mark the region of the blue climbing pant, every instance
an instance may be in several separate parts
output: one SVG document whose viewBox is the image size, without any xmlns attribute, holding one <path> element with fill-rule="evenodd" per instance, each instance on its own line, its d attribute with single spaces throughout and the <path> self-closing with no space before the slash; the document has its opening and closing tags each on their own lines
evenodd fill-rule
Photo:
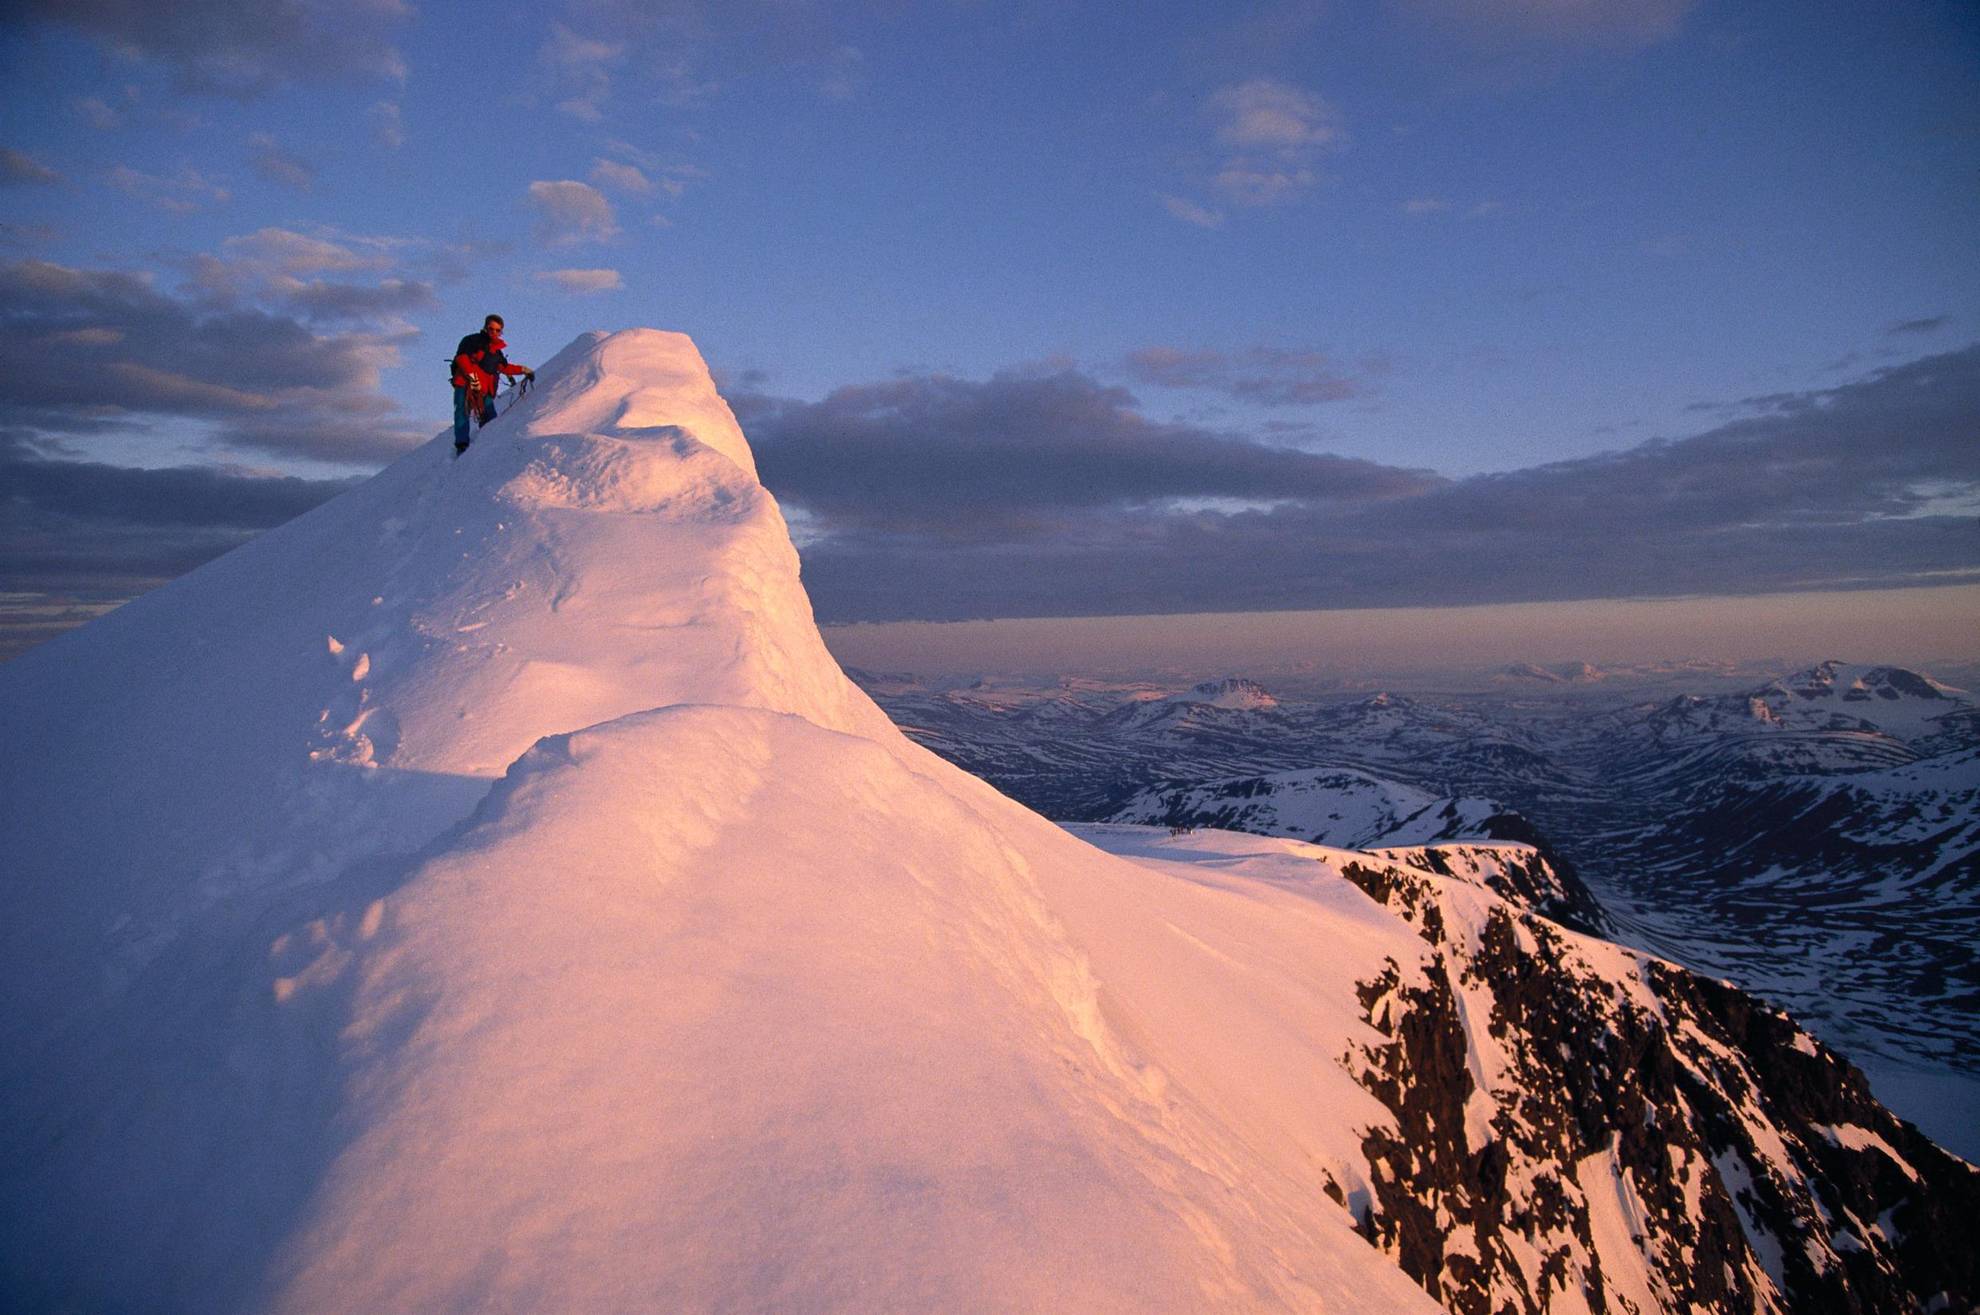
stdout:
<svg viewBox="0 0 1980 1315">
<path fill-rule="evenodd" d="M 470 442 L 470 419 L 468 398 L 469 390 L 457 386 L 454 391 L 454 431 L 456 448 L 466 448 Z M 485 425 L 491 422 L 496 415 L 493 399 L 483 395 L 479 423 Z"/>
</svg>

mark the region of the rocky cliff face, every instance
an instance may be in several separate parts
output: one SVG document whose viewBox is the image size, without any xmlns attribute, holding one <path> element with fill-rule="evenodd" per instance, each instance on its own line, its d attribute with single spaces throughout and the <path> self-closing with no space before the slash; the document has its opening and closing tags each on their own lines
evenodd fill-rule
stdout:
<svg viewBox="0 0 1980 1315">
<path fill-rule="evenodd" d="M 1372 1130 L 1365 1143 L 1374 1187 L 1358 1227 L 1449 1309 L 1467 1315 L 1504 1311 L 1934 1311 L 1971 1309 L 1980 1278 L 1967 1236 L 1980 1200 L 1980 1175 L 1879 1106 L 1856 1069 L 1781 1015 L 1730 986 L 1566 930 L 1533 913 L 1525 896 L 1450 864 L 1398 853 L 1342 869 L 1371 899 L 1408 919 L 1422 939 L 1422 953 L 1360 983 L 1366 1019 L 1386 1039 L 1351 1056 L 1364 1085 L 1396 1115 L 1396 1130 Z M 1481 900 L 1481 883 L 1513 897 Z"/>
</svg>

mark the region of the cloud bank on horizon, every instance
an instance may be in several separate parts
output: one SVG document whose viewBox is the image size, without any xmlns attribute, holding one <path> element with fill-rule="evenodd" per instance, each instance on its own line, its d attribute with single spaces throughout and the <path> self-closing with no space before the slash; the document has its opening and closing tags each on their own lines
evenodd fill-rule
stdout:
<svg viewBox="0 0 1980 1315">
<path fill-rule="evenodd" d="M 1002 375 L 981 383 L 929 376 L 839 391 L 812 405 L 746 397 L 741 408 L 768 485 L 805 514 L 807 580 L 824 620 L 950 619 L 1442 605 L 1906 586 L 1980 581 L 1980 344 L 1878 370 L 1835 388 L 1739 400 L 1721 424 L 1695 435 L 1507 472 L 1454 479 L 1179 425 L 1152 426 L 1127 394 L 1072 371 L 1041 377 Z"/>
<path fill-rule="evenodd" d="M 1980 480 L 1980 281 L 1968 235 L 1980 222 L 1980 24 L 1921 4 L 1764 16 L 1681 0 L 1368 0 L 1200 6 L 873 7 L 827 0 L 563 0 L 544 9 L 494 4 L 470 66 L 451 13 L 407 0 L 194 0 L 171 6 L 29 0 L 0 21 L 8 114 L 0 165 L 0 654 L 170 578 L 334 493 L 446 423 L 439 359 L 491 309 L 508 315 L 513 356 L 532 363 L 601 321 L 685 328 L 726 373 L 770 485 L 791 510 L 820 618 L 830 621 L 1394 606 L 1891 587 L 1975 580 Z"/>
</svg>

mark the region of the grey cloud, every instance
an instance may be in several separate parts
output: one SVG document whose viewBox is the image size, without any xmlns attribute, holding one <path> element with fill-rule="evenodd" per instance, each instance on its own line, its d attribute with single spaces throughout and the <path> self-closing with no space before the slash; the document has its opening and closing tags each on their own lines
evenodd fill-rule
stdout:
<svg viewBox="0 0 1980 1315">
<path fill-rule="evenodd" d="M 1980 582 L 1972 556 L 1973 520 L 1951 517 L 1664 537 L 1650 543 L 1572 533 L 1553 538 L 1515 529 L 1407 536 L 1389 532 L 1368 514 L 1343 519 L 1290 507 L 1229 517 L 1206 514 L 1132 517 L 1117 514 L 1084 523 L 1079 536 L 1008 543 L 934 543 L 898 535 L 858 534 L 828 538 L 803 548 L 805 579 L 821 619 L 826 622 L 1418 606 L 1808 590 L 1835 587 L 1842 574 L 1856 587 Z"/>
<path fill-rule="evenodd" d="M 271 477 L 212 467 L 141 469 L 48 457 L 16 434 L 0 434 L 0 660 L 192 569 L 261 532 L 306 511 L 351 486 L 349 481 Z"/>
<path fill-rule="evenodd" d="M 159 292 L 148 279 L 123 272 L 74 269 L 36 260 L 0 266 L 0 333 L 11 368 L 0 379 L 0 399 L 37 403 L 103 401 L 150 410 L 147 399 L 129 393 L 146 388 L 145 379 L 186 378 L 231 391 L 266 393 L 288 387 L 369 385 L 379 364 L 372 341 L 355 335 L 323 339 L 295 321 L 248 308 L 201 316 L 193 306 Z M 126 386 L 108 398 L 101 395 L 106 376 L 121 365 Z M 166 397 L 156 409 L 197 414 L 201 408 L 171 405 Z M 74 337 L 78 330 L 98 330 L 94 341 Z"/>
<path fill-rule="evenodd" d="M 609 268 L 571 268 L 538 272 L 532 276 L 536 281 L 548 284 L 573 295 L 592 295 L 619 290 L 623 283 L 618 270 Z"/>
<path fill-rule="evenodd" d="M 60 181 L 60 175 L 34 158 L 16 149 L 0 147 L 0 185 L 49 185 Z"/>
<path fill-rule="evenodd" d="M 352 486 L 353 480 L 320 480 L 249 474 L 218 467 L 133 468 L 105 463 L 48 458 L 19 440 L 0 440 L 0 464 L 9 503 L 47 515 L 133 526 L 258 530 L 281 524 Z"/>
<path fill-rule="evenodd" d="M 1917 335 L 1927 335 L 1938 332 L 1950 323 L 1950 316 L 1939 315 L 1902 321 L 1890 326 L 1886 332 L 1888 336 Z"/>
<path fill-rule="evenodd" d="M 1382 371 L 1379 361 L 1363 362 L 1361 378 L 1346 371 L 1326 353 L 1259 346 L 1235 355 L 1206 350 L 1191 351 L 1164 346 L 1152 346 L 1129 353 L 1122 366 L 1137 381 L 1164 387 L 1210 389 L 1240 399 L 1276 405 L 1306 404 L 1346 400 L 1369 392 L 1366 375 Z"/>
<path fill-rule="evenodd" d="M 335 283 L 317 280 L 301 284 L 286 294 L 284 300 L 306 318 L 313 321 L 366 320 L 436 307 L 438 303 L 432 283 L 394 278 L 372 285 Z"/>
<path fill-rule="evenodd" d="M 297 191 L 308 192 L 314 186 L 315 174 L 314 168 L 284 149 L 270 133 L 251 134 L 248 140 L 250 166 L 264 178 Z"/>
<path fill-rule="evenodd" d="M 15 15 L 81 31 L 117 51 L 157 60 L 172 68 L 185 89 L 242 97 L 255 96 L 291 82 L 313 83 L 405 78 L 404 61 L 391 43 L 391 31 L 412 12 L 401 0 L 172 0 L 20 0 Z"/>
<path fill-rule="evenodd" d="M 300 456 L 331 463 L 374 465 L 392 461 L 432 433 L 407 427 L 402 417 L 379 414 L 376 408 L 351 407 L 334 398 L 325 398 L 283 409 L 280 413 L 241 417 L 219 425 L 213 436 L 226 447 L 256 451 L 276 457 Z"/>
<path fill-rule="evenodd" d="M 160 292 L 146 277 L 114 271 L 73 269 L 37 260 L 0 265 L 0 354 L 10 366 L 0 377 L 0 400 L 18 422 L 54 432 L 100 427 L 115 419 L 128 426 L 142 416 L 178 416 L 231 425 L 264 450 L 297 452 L 330 460 L 374 461 L 410 441 L 392 428 L 377 393 L 378 370 L 396 360 L 398 338 L 370 332 L 318 333 L 295 318 L 248 306 L 216 310 Z M 362 431 L 343 428 L 339 418 L 361 414 L 379 422 Z M 340 451 L 327 438 L 340 432 L 350 444 Z"/>
<path fill-rule="evenodd" d="M 890 385 L 920 400 L 900 409 L 845 404 L 823 415 L 788 409 L 749 417 L 772 489 L 812 514 L 804 571 L 822 619 L 847 620 L 1460 604 L 1698 593 L 1723 594 L 1980 580 L 1980 345 L 1883 370 L 1838 388 L 1758 400 L 1752 413 L 1692 437 L 1458 482 L 1365 466 L 1360 497 L 1304 473 L 1298 454 L 1241 443 L 1211 459 L 1203 434 L 1172 439 L 1198 458 L 1122 474 L 1115 467 L 1140 464 L 1126 444 L 1090 443 L 1096 409 L 1129 434 L 1144 424 L 1118 392 L 1082 407 L 1031 405 L 1032 434 L 982 476 L 994 439 L 976 437 L 946 466 L 939 441 L 913 452 L 908 436 L 918 428 L 933 438 L 966 425 L 929 423 L 974 407 L 977 428 L 993 428 L 1024 411 L 997 403 L 1001 388 L 919 380 Z M 783 449 L 806 434 L 817 446 L 805 468 L 786 465 Z M 1265 504 L 1235 511 L 1205 504 L 1217 495 Z"/>
<path fill-rule="evenodd" d="M 1043 376 L 999 375 L 984 383 L 929 375 L 838 390 L 815 405 L 746 398 L 741 404 L 767 483 L 839 528 L 924 531 L 944 538 L 1063 533 L 1063 513 L 1203 499 L 1351 501 L 1402 497 L 1442 482 L 1430 474 L 1217 435 L 1195 427 L 1151 421 L 1135 411 L 1130 394 L 1070 371 Z"/>
<path fill-rule="evenodd" d="M 1685 440 L 1653 441 L 1625 451 L 1465 481 L 1466 514 L 1497 520 L 1520 518 L 1598 524 L 1611 532 L 1837 525 L 1916 515 L 1947 487 L 1980 488 L 1980 344 L 1887 368 L 1834 388 L 1750 399 L 1744 404 L 1757 411 Z M 1427 518 L 1442 517 L 1456 509 L 1425 502 Z"/>
<path fill-rule="evenodd" d="M 316 322 L 377 320 L 437 305 L 433 281 L 399 275 L 365 283 L 321 278 L 317 275 L 374 276 L 400 264 L 424 266 L 436 273 L 449 272 L 450 253 L 421 241 L 342 234 L 310 235 L 268 227 L 254 233 L 225 239 L 218 255 L 199 253 L 185 260 L 190 289 L 215 307 L 230 308 L 255 300 Z"/>
</svg>

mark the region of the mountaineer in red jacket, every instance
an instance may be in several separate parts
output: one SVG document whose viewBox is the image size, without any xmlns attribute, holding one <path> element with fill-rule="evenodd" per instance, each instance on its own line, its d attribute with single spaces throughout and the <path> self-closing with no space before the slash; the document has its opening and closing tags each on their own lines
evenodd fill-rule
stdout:
<svg viewBox="0 0 1980 1315">
<path fill-rule="evenodd" d="M 451 380 L 454 390 L 454 425 L 456 454 L 464 451 L 470 444 L 470 414 L 484 426 L 495 418 L 494 397 L 502 376 L 521 376 L 533 380 L 534 370 L 509 363 L 504 355 L 503 318 L 492 313 L 485 318 L 483 330 L 462 338 L 452 362 Z"/>
</svg>

